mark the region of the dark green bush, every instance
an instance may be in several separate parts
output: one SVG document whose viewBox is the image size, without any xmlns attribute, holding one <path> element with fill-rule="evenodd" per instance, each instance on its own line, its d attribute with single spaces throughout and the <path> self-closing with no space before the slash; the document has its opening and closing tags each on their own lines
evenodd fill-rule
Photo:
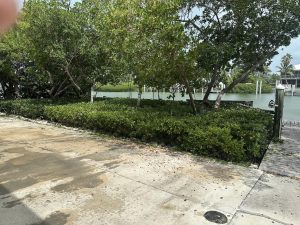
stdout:
<svg viewBox="0 0 300 225">
<path fill-rule="evenodd" d="M 231 92 L 232 93 L 251 94 L 255 94 L 256 90 L 256 83 L 240 83 L 242 84 L 238 84 Z M 262 93 L 272 93 L 272 87 L 271 85 L 264 82 L 262 88 Z"/>
<path fill-rule="evenodd" d="M 102 85 L 98 83 L 96 86 L 95 90 L 99 91 L 100 92 L 125 92 L 134 91 L 138 91 L 138 86 L 137 86 L 132 82 L 130 83 L 126 82 L 122 82 L 118 84 L 112 84 Z"/>
<path fill-rule="evenodd" d="M 33 102 L 30 100 L 16 100 L 12 101 L 0 101 L 0 111 L 9 114 L 23 115 L 22 116 L 35 119 L 35 118 L 39 118 L 43 117 L 44 113 L 44 103 L 38 102 Z"/>
<path fill-rule="evenodd" d="M 242 162 L 255 162 L 259 161 L 264 153 L 271 138 L 272 130 L 272 116 L 260 110 L 237 107 L 207 112 L 204 114 L 195 116 L 191 115 L 188 106 L 182 102 L 143 101 L 143 108 L 136 109 L 134 100 L 109 99 L 92 104 L 84 102 L 67 103 L 63 100 L 59 101 L 43 100 L 28 100 L 0 101 L 0 111 L 10 114 L 15 114 L 24 116 L 30 118 L 41 118 L 60 123 L 65 125 L 101 131 L 125 137 L 131 137 L 140 139 L 146 141 L 154 141 L 170 145 L 175 145 L 183 150 L 192 152 L 196 154 L 213 157 L 229 161 Z"/>
<path fill-rule="evenodd" d="M 205 130 L 202 128 L 191 129 L 188 134 L 182 138 L 182 143 L 181 147 L 186 150 L 202 155 L 209 156 L 231 161 L 237 161 L 237 162 L 245 160 L 246 156 L 244 146 L 244 142 L 241 140 L 234 139 L 234 137 L 232 136 L 230 128 L 221 128 L 212 126 L 208 126 Z"/>
</svg>

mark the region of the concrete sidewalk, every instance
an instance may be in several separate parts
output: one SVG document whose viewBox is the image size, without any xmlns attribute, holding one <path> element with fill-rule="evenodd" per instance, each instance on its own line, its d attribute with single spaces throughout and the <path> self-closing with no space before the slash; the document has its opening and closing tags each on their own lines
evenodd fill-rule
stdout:
<svg viewBox="0 0 300 225">
<path fill-rule="evenodd" d="M 224 164 L 185 153 L 181 153 L 131 142 L 96 136 L 87 132 L 57 127 L 52 125 L 26 121 L 10 117 L 1 116 L 0 121 L 0 225 L 23 225 L 27 224 L 60 225 L 68 224 L 91 225 L 197 225 L 215 224 L 204 219 L 204 214 L 208 211 L 214 210 L 222 213 L 227 216 L 228 220 L 226 224 L 239 225 L 300 224 L 300 180 L 272 175 L 259 170 L 228 164 Z"/>
<path fill-rule="evenodd" d="M 266 172 L 271 173 L 277 175 L 285 176 L 300 180 L 300 127 L 289 127 L 287 126 L 283 128 L 282 140 L 283 138 L 283 143 L 275 143 L 271 144 L 268 151 L 265 156 L 263 161 L 260 166 L 260 169 Z"/>
</svg>

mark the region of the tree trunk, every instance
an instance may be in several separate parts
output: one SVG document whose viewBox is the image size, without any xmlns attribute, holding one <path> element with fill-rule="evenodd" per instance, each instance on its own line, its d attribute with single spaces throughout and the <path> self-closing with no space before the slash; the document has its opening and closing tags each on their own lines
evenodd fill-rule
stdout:
<svg viewBox="0 0 300 225">
<path fill-rule="evenodd" d="M 68 88 L 72 87 L 72 85 L 70 84 L 66 86 L 61 90 L 57 91 L 53 97 L 56 98 L 63 94 Z"/>
<path fill-rule="evenodd" d="M 9 82 L 7 83 L 2 86 L 4 95 L 5 100 L 6 99 L 14 99 L 16 98 L 15 87 L 13 83 Z"/>
<path fill-rule="evenodd" d="M 14 92 L 15 98 L 20 98 L 21 97 L 19 88 L 17 83 L 14 83 Z"/>
<path fill-rule="evenodd" d="M 142 91 L 142 87 L 143 86 L 139 85 L 139 90 L 137 103 L 137 107 L 140 108 L 141 106 L 141 101 Z"/>
<path fill-rule="evenodd" d="M 252 71 L 249 70 L 243 74 L 244 75 L 235 80 L 228 86 L 219 93 L 215 103 L 215 108 L 220 108 L 220 106 L 222 98 L 224 95 L 226 93 L 233 89 L 235 86 L 244 80 L 249 76 Z"/>
<path fill-rule="evenodd" d="M 78 90 L 77 88 L 76 90 L 76 86 L 75 88 L 73 84 L 72 87 L 75 93 L 77 98 L 80 99 L 81 95 L 81 94 Z"/>
<path fill-rule="evenodd" d="M 244 72 L 242 76 L 241 76 L 235 80 L 233 82 L 220 92 L 217 98 L 215 103 L 215 107 L 216 109 L 220 108 L 221 101 L 224 94 L 232 90 L 235 86 L 243 81 L 248 78 L 249 75 L 258 68 L 263 65 L 266 61 L 266 59 L 263 59 L 258 62 L 258 63 L 254 65 L 249 69 L 245 71 Z"/>
<path fill-rule="evenodd" d="M 227 88 L 224 89 L 219 93 L 215 103 L 215 108 L 218 108 L 216 109 L 220 108 L 222 97 L 223 97 L 225 93 L 225 89 Z"/>
<path fill-rule="evenodd" d="M 53 97 L 53 94 L 55 90 L 56 86 L 54 86 L 49 90 L 47 91 L 49 96 L 51 97 L 49 98 Z"/>
<path fill-rule="evenodd" d="M 187 78 L 186 77 L 185 75 L 184 78 L 184 82 L 190 99 L 190 104 L 192 108 L 193 112 L 193 114 L 195 114 L 196 116 L 197 112 L 197 111 L 193 95 L 192 91 Z"/>
<path fill-rule="evenodd" d="M 6 93 L 5 86 L 3 82 L 0 82 L 2 89 L 2 93 L 4 100 L 6 96 Z"/>
<path fill-rule="evenodd" d="M 213 87 L 214 87 L 215 84 L 217 79 L 217 75 L 215 74 L 214 74 L 209 84 L 206 92 L 203 99 L 203 103 L 206 105 L 208 105 L 209 101 L 209 97 Z"/>
<path fill-rule="evenodd" d="M 211 81 L 209 84 L 205 94 L 203 98 L 203 103 L 207 105 L 208 105 L 209 101 L 209 97 L 212 89 L 215 83 L 215 81 Z"/>
<path fill-rule="evenodd" d="M 74 88 L 74 90 L 78 97 L 79 96 L 80 96 L 81 89 L 76 83 L 74 80 L 74 79 L 70 73 L 69 68 L 67 67 L 65 67 L 65 71 L 71 83 Z"/>
<path fill-rule="evenodd" d="M 46 71 L 47 75 L 48 73 L 49 79 L 48 83 L 52 85 L 51 89 L 49 90 L 47 90 L 48 95 L 51 97 L 53 97 L 53 95 L 57 85 L 54 84 L 54 80 L 52 74 L 48 71 Z"/>
<path fill-rule="evenodd" d="M 68 77 L 67 79 L 66 77 L 64 81 L 60 83 L 59 87 L 56 89 L 57 85 L 53 86 L 53 87 L 50 91 L 49 93 L 50 97 L 56 97 L 61 94 L 61 90 L 65 88 L 65 86 L 64 88 L 66 82 L 68 81 Z M 67 86 L 69 86 L 68 84 Z"/>
</svg>

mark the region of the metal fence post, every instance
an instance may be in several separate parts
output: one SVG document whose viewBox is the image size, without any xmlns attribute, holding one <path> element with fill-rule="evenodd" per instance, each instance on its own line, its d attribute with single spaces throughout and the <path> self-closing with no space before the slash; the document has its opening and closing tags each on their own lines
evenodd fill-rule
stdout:
<svg viewBox="0 0 300 225">
<path fill-rule="evenodd" d="M 283 85 L 279 84 L 276 88 L 276 95 L 275 108 L 274 127 L 274 138 L 279 140 L 280 138 L 281 140 L 282 126 L 283 111 L 284 103 L 284 94 L 285 88 Z"/>
</svg>

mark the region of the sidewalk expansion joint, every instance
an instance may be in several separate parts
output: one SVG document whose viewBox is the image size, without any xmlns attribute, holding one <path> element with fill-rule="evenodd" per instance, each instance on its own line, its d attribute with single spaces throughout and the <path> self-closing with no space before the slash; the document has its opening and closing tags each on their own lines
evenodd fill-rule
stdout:
<svg viewBox="0 0 300 225">
<path fill-rule="evenodd" d="M 231 224 L 233 220 L 237 213 L 238 212 L 239 212 L 241 207 L 244 202 L 249 196 L 258 183 L 260 181 L 264 174 L 263 170 L 262 173 L 252 187 L 248 193 L 242 201 L 235 212 L 231 218 L 231 220 L 227 223 L 230 224 Z"/>
<path fill-rule="evenodd" d="M 255 216 L 266 218 L 266 219 L 271 220 L 277 223 L 284 225 L 292 225 L 294 224 L 286 223 L 284 222 L 279 220 L 266 215 L 260 213 L 256 213 L 245 210 L 239 209 L 238 208 L 237 212 L 246 214 L 250 215 Z"/>
</svg>

